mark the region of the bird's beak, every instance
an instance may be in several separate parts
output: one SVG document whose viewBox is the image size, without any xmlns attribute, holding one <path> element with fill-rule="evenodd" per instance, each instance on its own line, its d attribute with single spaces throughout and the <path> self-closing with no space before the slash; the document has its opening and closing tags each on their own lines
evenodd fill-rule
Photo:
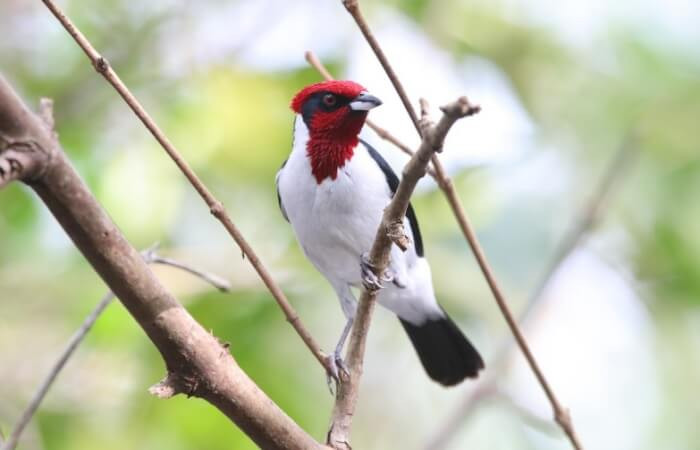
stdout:
<svg viewBox="0 0 700 450">
<path fill-rule="evenodd" d="M 376 97 L 366 92 L 362 92 L 361 94 L 356 97 L 351 101 L 349 105 L 351 110 L 358 111 L 367 111 L 382 104 L 382 101 Z"/>
</svg>

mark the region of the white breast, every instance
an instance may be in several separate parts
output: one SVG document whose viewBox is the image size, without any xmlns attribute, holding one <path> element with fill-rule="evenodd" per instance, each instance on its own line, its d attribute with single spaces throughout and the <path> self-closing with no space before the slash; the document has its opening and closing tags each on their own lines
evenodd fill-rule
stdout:
<svg viewBox="0 0 700 450">
<path fill-rule="evenodd" d="M 360 280 L 359 262 L 361 254 L 369 251 L 376 233 L 384 208 L 390 199 L 391 193 L 382 172 L 363 147 L 357 147 L 353 156 L 339 171 L 335 180 L 327 178 L 319 185 L 311 173 L 310 161 L 306 154 L 307 130 L 303 120 L 296 118 L 293 149 L 289 159 L 279 176 L 278 183 L 280 196 L 289 220 L 306 255 L 312 262 L 332 283 L 341 282 L 357 285 Z"/>
</svg>

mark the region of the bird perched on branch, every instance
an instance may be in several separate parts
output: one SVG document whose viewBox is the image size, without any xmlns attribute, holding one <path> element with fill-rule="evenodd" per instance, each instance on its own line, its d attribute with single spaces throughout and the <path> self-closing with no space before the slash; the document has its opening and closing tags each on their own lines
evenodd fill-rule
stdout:
<svg viewBox="0 0 700 450">
<path fill-rule="evenodd" d="M 330 283 L 336 292 L 347 321 L 334 353 L 330 358 L 332 376 L 338 381 L 338 370 L 346 370 L 341 357 L 342 349 L 353 323 L 357 302 L 350 288 L 365 285 L 382 286 L 377 298 L 379 303 L 396 314 L 412 342 L 427 373 L 434 380 L 446 386 L 455 385 L 467 377 L 475 377 L 484 366 L 481 356 L 436 301 L 432 284 L 430 267 L 426 259 L 416 216 L 410 205 L 403 225 L 412 244 L 405 253 L 393 243 L 389 266 L 384 274 L 376 276 L 367 258 L 384 212 L 400 181 L 380 153 L 358 137 L 370 109 L 380 105 L 381 101 L 367 92 L 361 85 L 351 81 L 327 81 L 308 86 L 296 94 L 290 106 L 296 112 L 292 151 L 276 176 L 278 199 L 283 216 L 289 221 L 306 256 Z"/>
</svg>

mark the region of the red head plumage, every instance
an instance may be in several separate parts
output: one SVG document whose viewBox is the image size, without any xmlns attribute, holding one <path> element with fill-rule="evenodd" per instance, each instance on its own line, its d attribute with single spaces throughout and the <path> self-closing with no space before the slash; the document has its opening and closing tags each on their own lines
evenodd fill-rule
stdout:
<svg viewBox="0 0 700 450">
<path fill-rule="evenodd" d="M 307 154 L 310 159 L 313 174 L 319 184 L 327 178 L 336 179 L 338 170 L 351 158 L 359 141 L 358 136 L 367 116 L 368 110 L 382 103 L 378 99 L 368 94 L 364 87 L 352 81 L 337 81 L 333 80 L 314 84 L 306 87 L 296 94 L 291 103 L 291 108 L 301 116 L 309 131 L 309 139 L 306 144 Z"/>
<path fill-rule="evenodd" d="M 327 92 L 349 98 L 353 98 L 359 95 L 366 89 L 357 83 L 347 80 L 331 80 L 313 84 L 306 87 L 297 93 L 292 100 L 290 107 L 297 113 L 301 113 L 301 109 L 306 100 L 315 94 L 321 92 Z"/>
</svg>

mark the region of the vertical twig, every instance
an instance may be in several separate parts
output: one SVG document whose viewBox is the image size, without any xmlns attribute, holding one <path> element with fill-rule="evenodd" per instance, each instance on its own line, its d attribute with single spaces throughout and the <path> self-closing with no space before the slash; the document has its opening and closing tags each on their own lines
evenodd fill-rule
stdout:
<svg viewBox="0 0 700 450">
<path fill-rule="evenodd" d="M 466 214 L 452 183 L 437 156 L 433 153 L 432 162 L 441 188 L 445 194 L 463 233 L 471 248 L 500 310 L 529 365 L 546 395 L 552 407 L 554 418 L 568 437 L 573 447 L 578 450 L 583 448 L 576 433 L 568 410 L 562 406 L 537 362 L 508 305 Z M 343 0 L 343 4 L 353 18 L 383 67 L 399 96 L 417 131 L 422 136 L 416 113 L 408 98 L 403 87 L 364 18 L 360 9 L 358 0 Z"/>
<path fill-rule="evenodd" d="M 418 134 L 422 137 L 422 131 L 419 122 L 419 118 L 409 100 L 404 88 L 398 78 L 387 58 L 364 18 L 360 9 L 358 0 L 341 0 L 347 11 L 351 14 L 363 35 L 369 44 L 398 94 L 400 99 L 411 119 Z"/>
<path fill-rule="evenodd" d="M 322 366 L 328 371 L 330 367 L 326 357 L 313 337 L 305 327 L 283 292 L 227 213 L 222 203 L 211 193 L 181 156 L 177 150 L 126 86 L 105 58 L 99 54 L 86 38 L 52 0 L 41 0 L 82 49 L 91 61 L 96 71 L 104 77 L 114 88 L 159 143 L 202 198 L 209 208 L 212 215 L 220 221 L 237 244 L 281 308 L 287 320 L 293 327 Z"/>
<path fill-rule="evenodd" d="M 443 115 L 438 123 L 434 124 L 427 119 L 427 111 L 421 122 L 424 137 L 418 150 L 405 166 L 401 180 L 394 196 L 384 211 L 383 217 L 370 252 L 369 261 L 379 275 L 388 267 L 392 243 L 399 245 L 406 234 L 398 230 L 396 224 L 402 224 L 413 191 L 418 181 L 425 173 L 431 155 L 441 150 L 444 139 L 452 125 L 459 119 L 477 113 L 479 108 L 470 104 L 464 96 L 456 101 L 442 108 Z M 338 383 L 338 390 L 332 414 L 331 424 L 326 443 L 337 449 L 350 449 L 350 432 L 358 396 L 366 340 L 377 293 L 376 289 L 363 289 L 359 302 L 348 349 L 347 363 L 349 370 L 349 376 Z"/>
</svg>

